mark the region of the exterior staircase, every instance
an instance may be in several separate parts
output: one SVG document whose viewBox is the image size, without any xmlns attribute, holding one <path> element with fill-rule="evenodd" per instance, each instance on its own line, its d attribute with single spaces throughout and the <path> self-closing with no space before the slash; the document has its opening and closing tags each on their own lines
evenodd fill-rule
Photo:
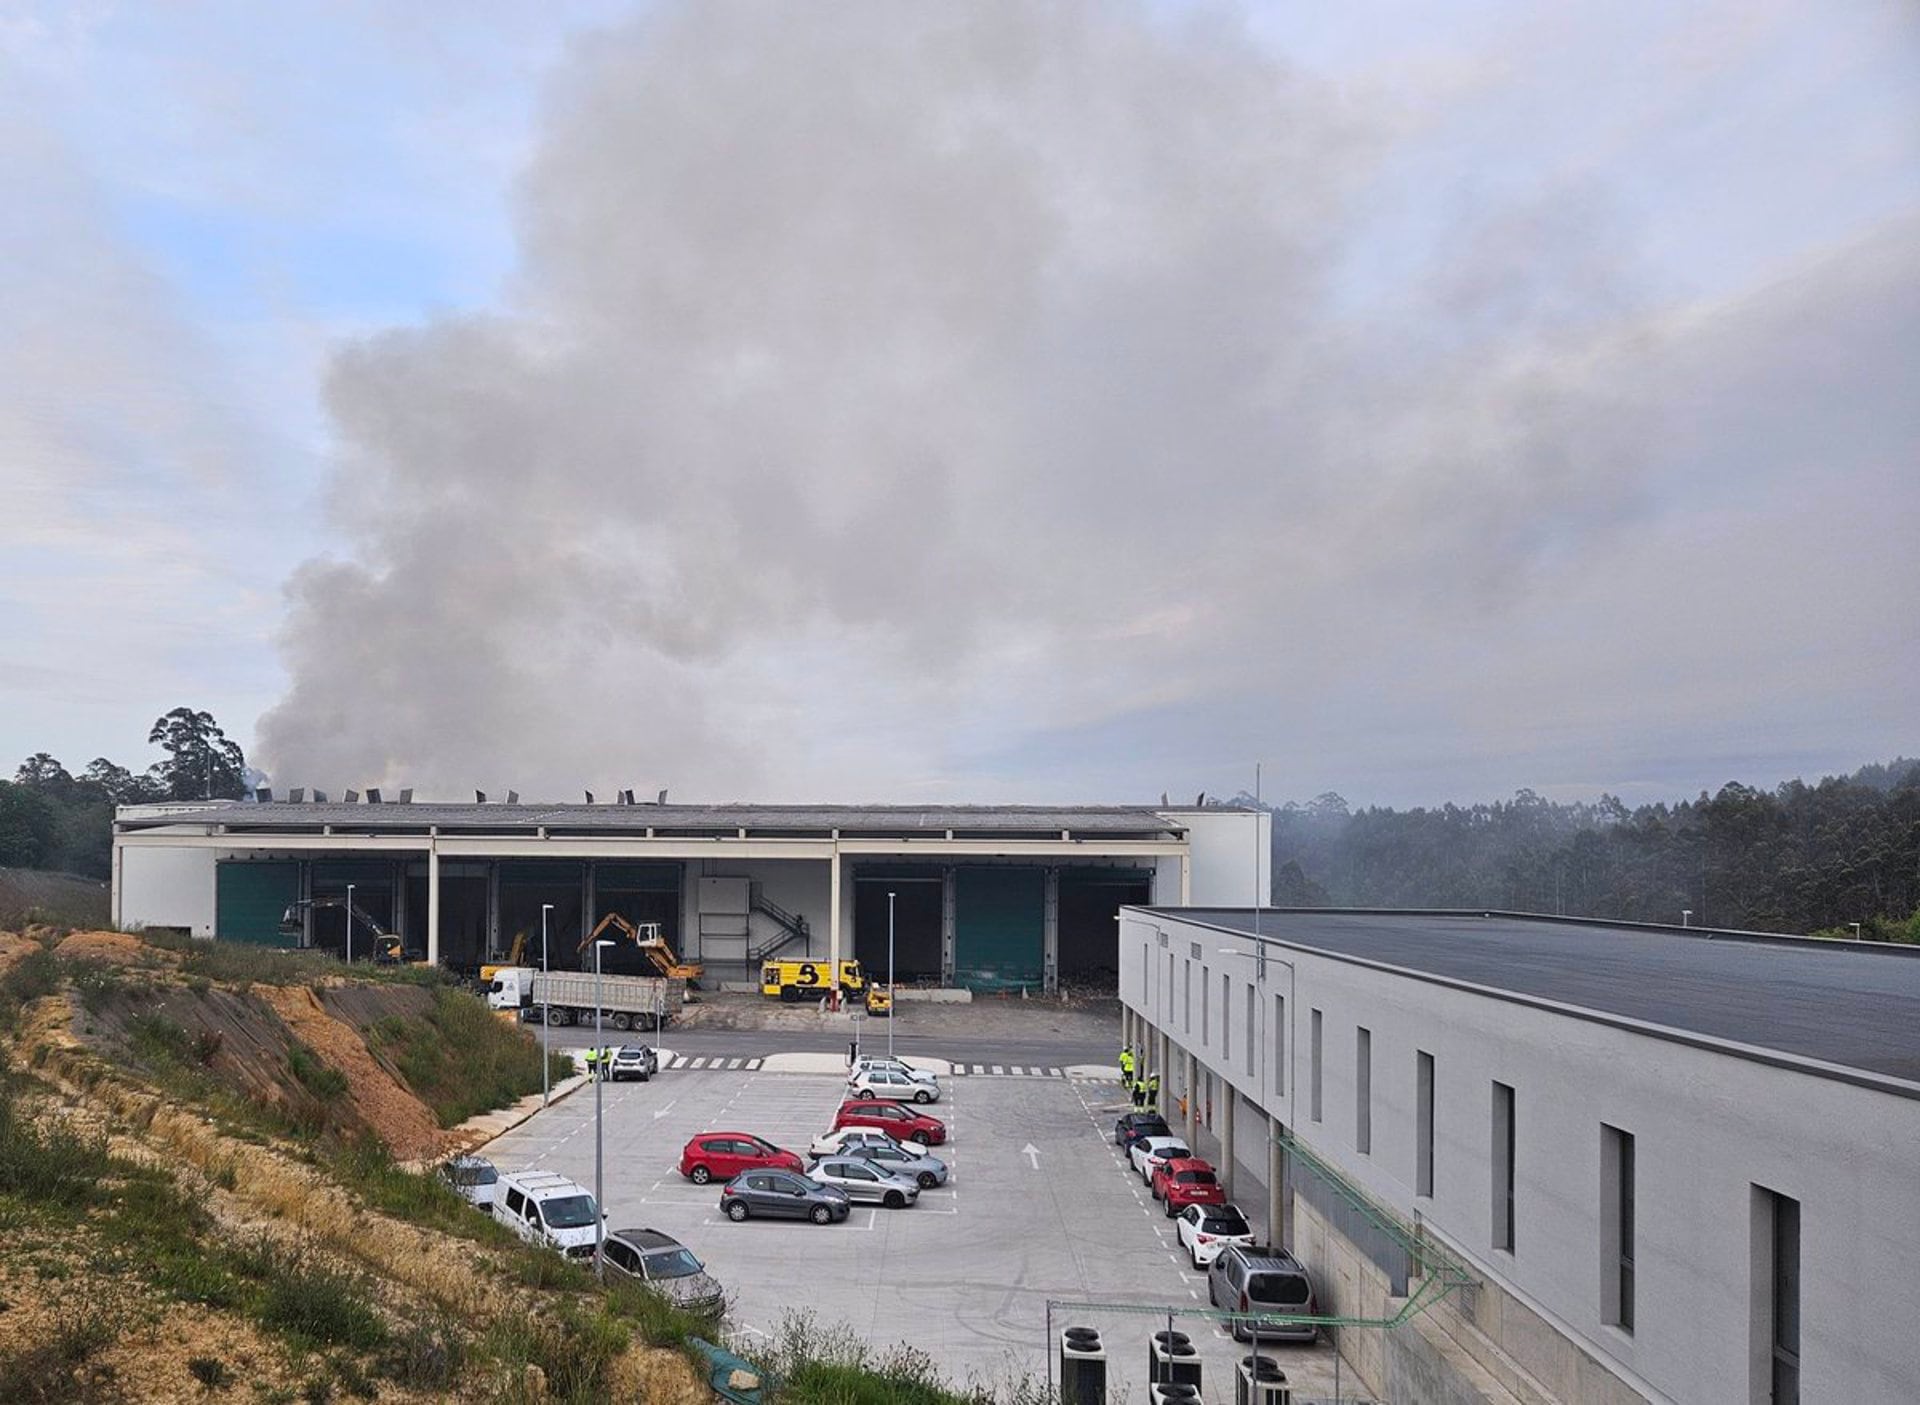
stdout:
<svg viewBox="0 0 1920 1405">
<path fill-rule="evenodd" d="M 756 946 L 750 936 L 747 954 L 750 966 L 756 967 L 797 941 L 804 950 L 809 940 L 809 928 L 806 918 L 789 912 L 763 895 L 760 883 L 754 883 L 750 890 L 750 912 L 762 914 L 774 924 L 775 930 Z"/>
</svg>

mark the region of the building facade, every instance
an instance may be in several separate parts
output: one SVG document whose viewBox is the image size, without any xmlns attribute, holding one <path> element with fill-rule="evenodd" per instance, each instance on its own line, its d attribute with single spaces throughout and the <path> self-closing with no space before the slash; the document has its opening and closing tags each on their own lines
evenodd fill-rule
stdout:
<svg viewBox="0 0 1920 1405">
<path fill-rule="evenodd" d="M 1162 1071 L 1167 1101 L 1217 1138 L 1236 1176 L 1266 1179 L 1268 1229 L 1303 1254 L 1333 1312 L 1383 1316 L 1408 1295 L 1407 1266 L 1340 1223 L 1339 1206 L 1309 1194 L 1286 1149 L 1290 1137 L 1388 1214 L 1456 1255 L 1476 1282 L 1399 1330 L 1344 1333 L 1341 1347 L 1382 1399 L 1723 1403 L 1920 1399 L 1920 950 L 1474 914 L 1365 914 L 1127 909 L 1121 920 L 1121 991 L 1130 1036 Z"/>
<path fill-rule="evenodd" d="M 767 958 L 861 959 L 871 970 L 886 970 L 889 932 L 901 981 L 1036 990 L 1116 980 L 1116 913 L 1126 903 L 1240 902 L 1255 886 L 1254 860 L 1267 849 L 1268 816 L 1219 806 L 1192 812 L 1131 807 L 535 805 L 227 801 L 122 807 L 115 820 L 113 879 L 114 920 L 224 940 L 344 950 L 344 898 L 429 960 L 466 968 L 503 957 L 522 934 L 536 962 L 544 929 L 551 965 L 576 966 L 587 934 L 607 912 L 658 925 L 677 950 L 725 978 L 746 978 Z"/>
</svg>

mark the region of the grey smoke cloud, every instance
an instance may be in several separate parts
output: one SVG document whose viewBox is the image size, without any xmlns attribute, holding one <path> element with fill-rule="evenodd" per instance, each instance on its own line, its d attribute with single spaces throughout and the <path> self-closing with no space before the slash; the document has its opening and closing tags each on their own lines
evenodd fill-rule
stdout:
<svg viewBox="0 0 1920 1405">
<path fill-rule="evenodd" d="M 1661 387 L 1627 371 L 1673 331 L 1642 311 L 1631 247 L 1591 191 L 1572 187 L 1448 221 L 1416 281 L 1358 308 L 1341 276 L 1375 177 L 1407 133 L 1252 41 L 1229 10 L 1180 19 L 1140 4 L 674 4 L 580 44 L 552 80 L 542 137 L 516 197 L 522 265 L 503 307 L 362 340 L 336 359 L 326 396 L 340 441 L 329 501 L 352 551 L 295 572 L 282 644 L 292 683 L 261 723 L 259 749 L 278 783 L 505 787 L 536 795 L 672 783 L 680 794 L 890 796 L 1018 791 L 1019 777 L 980 760 L 1018 756 L 1021 739 L 1187 709 L 1204 733 L 1206 698 L 1320 686 L 1362 657 L 1425 648 L 1433 630 L 1495 616 L 1603 558 L 1653 513 Z M 1120 769 L 1096 784 L 1143 795 L 1163 780 Z"/>
</svg>

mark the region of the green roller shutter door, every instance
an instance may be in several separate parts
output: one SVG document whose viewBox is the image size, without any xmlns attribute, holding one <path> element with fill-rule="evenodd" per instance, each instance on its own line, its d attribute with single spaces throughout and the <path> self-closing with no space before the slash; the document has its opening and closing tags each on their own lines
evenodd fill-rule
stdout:
<svg viewBox="0 0 1920 1405">
<path fill-rule="evenodd" d="M 216 938 L 223 940 L 289 948 L 298 944 L 299 935 L 281 933 L 280 924 L 286 909 L 299 898 L 299 866 L 297 862 L 247 862 L 225 861 L 218 864 L 216 872 Z"/>
<path fill-rule="evenodd" d="M 1043 968 L 1045 875 L 1042 869 L 963 867 L 956 870 L 955 923 L 955 982 L 973 988 L 989 990 L 1041 985 Z"/>
</svg>

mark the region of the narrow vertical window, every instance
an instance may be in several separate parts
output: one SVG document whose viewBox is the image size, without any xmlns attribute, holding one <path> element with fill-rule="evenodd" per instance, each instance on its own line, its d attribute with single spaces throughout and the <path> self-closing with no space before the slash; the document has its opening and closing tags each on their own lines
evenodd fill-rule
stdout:
<svg viewBox="0 0 1920 1405">
<path fill-rule="evenodd" d="M 1211 1042 L 1211 1004 L 1209 991 L 1210 983 L 1210 972 L 1203 964 L 1201 977 L 1202 997 L 1202 1023 L 1201 1042 L 1203 1049 Z"/>
<path fill-rule="evenodd" d="M 1492 1085 L 1492 1130 L 1490 1163 L 1492 1167 L 1492 1242 L 1495 1249 L 1514 1252 L 1516 1238 L 1515 1221 L 1516 1121 L 1515 1092 L 1511 1086 L 1495 1081 Z"/>
<path fill-rule="evenodd" d="M 1183 962 L 1182 986 L 1183 1023 L 1184 1031 L 1191 1035 L 1192 1030 L 1191 1007 L 1192 979 L 1192 963 L 1189 958 Z"/>
<path fill-rule="evenodd" d="M 1275 1097 L 1284 1097 L 1286 1093 L 1285 1064 L 1284 1056 L 1287 1045 L 1285 997 L 1277 993 L 1274 997 L 1274 1012 L 1271 1036 L 1274 1064 L 1273 1080 Z"/>
<path fill-rule="evenodd" d="M 1635 1279 L 1635 1140 L 1632 1134 L 1603 1123 L 1601 1155 L 1602 1320 L 1630 1334 L 1634 1327 Z"/>
<path fill-rule="evenodd" d="M 1256 995 L 1254 986 L 1251 982 L 1246 986 L 1245 1015 L 1245 1049 L 1248 1072 L 1250 1076 L 1257 1072 L 1256 1051 L 1257 1044 Z"/>
<path fill-rule="evenodd" d="M 1223 1066 L 1231 1062 L 1231 979 L 1228 973 L 1223 972 L 1221 1005 L 1222 1015 L 1222 1031 L 1221 1052 Z"/>
<path fill-rule="evenodd" d="M 1310 1091 L 1311 1119 L 1316 1122 L 1322 1121 L 1322 1093 L 1323 1011 L 1313 1008 L 1310 1019 Z"/>
<path fill-rule="evenodd" d="M 1434 1056 L 1424 1051 L 1416 1052 L 1416 1195 L 1429 1197 L 1433 1195 L 1434 1120 Z"/>
<path fill-rule="evenodd" d="M 1356 1102 L 1355 1147 L 1360 1154 L 1370 1154 L 1371 1142 L 1371 1033 L 1364 1026 L 1356 1029 L 1356 1059 L 1355 1070 Z"/>
<path fill-rule="evenodd" d="M 1751 1398 L 1767 1405 L 1800 1405 L 1800 1234 L 1801 1206 L 1798 1200 L 1755 1185 L 1753 1241 L 1754 1273 L 1755 1371 Z"/>
</svg>

